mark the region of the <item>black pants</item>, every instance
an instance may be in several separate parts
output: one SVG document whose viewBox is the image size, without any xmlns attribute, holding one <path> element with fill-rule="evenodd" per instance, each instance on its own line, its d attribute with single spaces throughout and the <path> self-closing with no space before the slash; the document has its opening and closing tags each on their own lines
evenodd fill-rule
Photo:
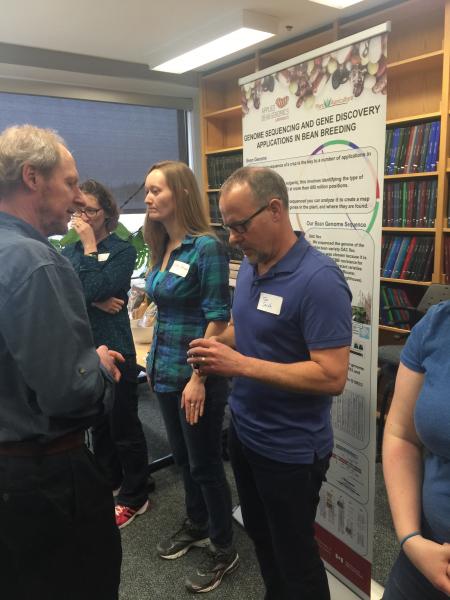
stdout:
<svg viewBox="0 0 450 600">
<path fill-rule="evenodd" d="M 266 600 L 329 600 L 330 596 L 326 574 L 314 535 L 314 524 L 320 489 L 329 465 L 329 456 L 312 464 L 294 464 L 282 463 L 263 457 L 241 444 L 231 423 L 229 431 L 230 456 L 236 481 L 245 527 L 254 544 L 262 576 L 267 590 Z"/>
<path fill-rule="evenodd" d="M 97 460 L 110 482 L 113 489 L 120 488 L 120 492 L 117 498 L 117 503 L 136 508 L 140 508 L 148 498 L 147 487 L 148 455 L 146 442 L 141 423 L 138 416 L 137 381 L 137 370 L 135 357 L 127 357 L 125 363 L 118 365 L 122 375 L 121 379 L 115 387 L 115 399 L 113 409 L 111 413 L 100 419 L 92 429 L 92 439 L 94 452 Z"/>
<path fill-rule="evenodd" d="M 85 446 L 59 454 L 39 457 L 12 457 L 0 456 L 0 596 L 6 600 L 117 600 L 120 580 L 121 552 L 120 535 L 115 523 L 114 506 L 110 487 L 98 468 L 92 455 Z"/>
<path fill-rule="evenodd" d="M 180 467 L 183 477 L 187 516 L 198 525 L 209 525 L 209 537 L 217 547 L 226 548 L 232 544 L 232 508 L 231 495 L 222 460 L 222 428 L 224 413 L 228 392 L 228 385 L 225 379 L 211 376 L 206 379 L 206 397 L 204 414 L 196 425 L 190 425 L 186 420 L 185 411 L 180 408 L 181 392 L 165 393 L 157 393 L 175 463 Z"/>
</svg>

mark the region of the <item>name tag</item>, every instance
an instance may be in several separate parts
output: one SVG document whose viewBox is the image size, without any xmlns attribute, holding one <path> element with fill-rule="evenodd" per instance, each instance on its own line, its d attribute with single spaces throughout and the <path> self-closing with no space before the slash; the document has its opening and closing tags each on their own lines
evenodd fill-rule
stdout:
<svg viewBox="0 0 450 600">
<path fill-rule="evenodd" d="M 107 260 L 109 258 L 110 254 L 111 253 L 100 253 L 102 254 L 98 254 L 98 260 L 99 262 L 103 262 Z"/>
<path fill-rule="evenodd" d="M 282 297 L 266 293 L 261 293 L 257 308 L 259 310 L 273 314 L 278 315 L 280 314 L 281 308 L 283 301 Z"/>
<path fill-rule="evenodd" d="M 169 271 L 171 273 L 173 273 L 184 278 L 185 277 L 187 276 L 190 266 L 188 263 L 183 263 L 185 262 L 175 260 Z"/>
</svg>

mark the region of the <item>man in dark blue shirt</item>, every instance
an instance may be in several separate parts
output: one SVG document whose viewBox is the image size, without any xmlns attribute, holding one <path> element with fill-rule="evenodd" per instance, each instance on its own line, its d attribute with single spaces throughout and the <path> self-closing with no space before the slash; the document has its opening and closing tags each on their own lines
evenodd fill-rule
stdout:
<svg viewBox="0 0 450 600">
<path fill-rule="evenodd" d="M 230 453 L 239 494 L 245 526 L 254 544 L 267 591 L 266 600 L 330 600 L 327 579 L 314 537 L 314 524 L 320 489 L 328 467 L 333 444 L 330 410 L 331 396 L 341 393 L 346 381 L 351 333 L 351 293 L 341 272 L 332 260 L 312 247 L 303 236 L 297 237 L 290 224 L 287 188 L 278 174 L 268 168 L 246 167 L 235 172 L 222 186 L 220 205 L 224 223 L 230 234 L 230 243 L 239 246 L 246 255 L 239 272 L 232 311 L 233 321 L 219 339 L 195 340 L 191 345 L 189 362 L 200 366 L 200 374 L 215 373 L 234 377 L 230 401 L 232 424 L 229 431 Z"/>
<path fill-rule="evenodd" d="M 94 347 L 80 283 L 68 260 L 56 253 L 46 236 L 65 233 L 72 214 L 84 205 L 78 185 L 78 174 L 73 157 L 55 132 L 26 125 L 7 129 L 0 134 L 0 499 L 0 553 L 2 597 L 12 600 L 34 599 L 39 600 L 113 600 L 118 598 L 121 557 L 120 536 L 115 523 L 112 493 L 84 444 L 84 430 L 112 406 L 112 385 L 120 376 L 114 361 L 123 359 L 105 346 Z"/>
</svg>

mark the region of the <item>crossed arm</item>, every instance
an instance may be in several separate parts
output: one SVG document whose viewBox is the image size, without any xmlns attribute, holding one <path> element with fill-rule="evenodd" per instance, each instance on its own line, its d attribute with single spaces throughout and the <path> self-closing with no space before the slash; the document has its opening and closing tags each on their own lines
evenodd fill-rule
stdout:
<svg viewBox="0 0 450 600">
<path fill-rule="evenodd" d="M 402 539 L 407 535 L 421 529 L 421 493 L 423 474 L 422 445 L 417 435 L 414 423 L 414 408 L 424 380 L 424 375 L 411 370 L 404 365 L 400 364 L 392 403 L 385 428 L 383 444 L 383 468 L 391 510 L 398 538 Z M 418 535 L 408 539 L 403 546 L 403 550 L 414 565 L 438 590 L 450 596 L 450 544 L 439 544 Z"/>
</svg>

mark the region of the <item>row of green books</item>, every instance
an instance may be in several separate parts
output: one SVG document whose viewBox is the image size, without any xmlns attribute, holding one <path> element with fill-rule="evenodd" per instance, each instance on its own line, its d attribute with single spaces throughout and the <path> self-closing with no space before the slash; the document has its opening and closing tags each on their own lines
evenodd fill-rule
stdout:
<svg viewBox="0 0 450 600">
<path fill-rule="evenodd" d="M 222 216 L 219 209 L 219 192 L 208 192 L 209 209 L 210 221 L 214 224 L 223 223 Z"/>
<path fill-rule="evenodd" d="M 393 235 L 385 234 L 382 238 L 381 269 L 381 276 L 386 278 L 412 280 L 419 281 L 430 281 L 433 269 L 434 249 L 434 236 L 425 236 Z"/>
<path fill-rule="evenodd" d="M 391 326 L 407 330 L 411 330 L 411 310 L 405 310 L 408 308 L 413 308 L 407 293 L 405 289 L 398 287 L 382 284 L 380 288 L 380 307 L 379 320 L 381 325 Z"/>
<path fill-rule="evenodd" d="M 385 174 L 390 175 L 436 171 L 439 151 L 440 129 L 440 121 L 431 121 L 417 125 L 389 128 L 386 130 L 385 153 Z"/>
<path fill-rule="evenodd" d="M 229 260 L 236 261 L 242 261 L 244 257 L 243 252 L 238 248 L 229 244 L 229 235 L 227 231 L 222 227 L 218 226 L 219 227 L 214 227 L 214 231 L 218 237 L 226 247 L 229 258 Z"/>
<path fill-rule="evenodd" d="M 437 185 L 437 179 L 434 177 L 429 179 L 408 181 L 387 181 L 384 186 L 383 205 L 383 214 L 382 225 L 386 227 L 434 227 L 436 215 Z"/>
<path fill-rule="evenodd" d="M 211 155 L 207 156 L 207 164 L 208 186 L 211 189 L 215 189 L 220 188 L 223 183 L 234 171 L 242 166 L 242 151 Z"/>
</svg>

